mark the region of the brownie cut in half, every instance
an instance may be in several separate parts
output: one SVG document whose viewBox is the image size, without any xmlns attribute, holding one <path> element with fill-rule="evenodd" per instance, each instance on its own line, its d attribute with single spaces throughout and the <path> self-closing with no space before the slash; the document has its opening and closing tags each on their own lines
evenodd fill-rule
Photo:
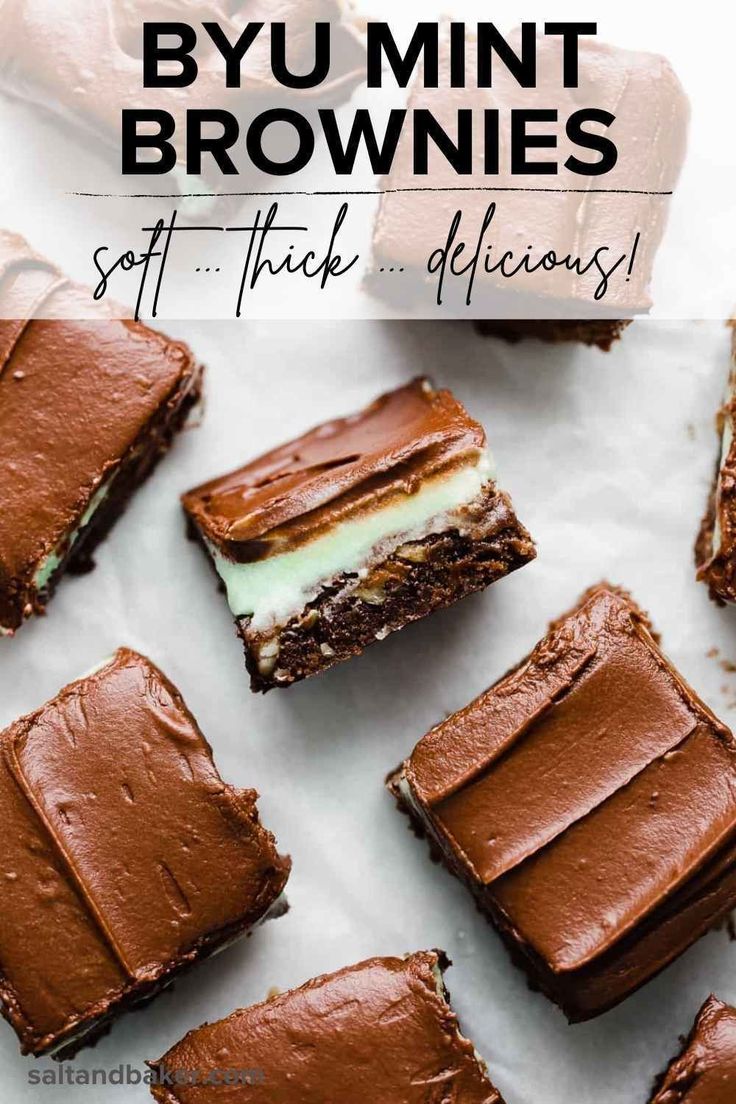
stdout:
<svg viewBox="0 0 736 1104">
<path fill-rule="evenodd" d="M 131 495 L 167 450 L 200 394 L 202 372 L 187 347 L 130 320 L 89 317 L 94 308 L 91 292 L 71 284 L 54 266 L 33 253 L 23 239 L 0 230 L 0 330 L 0 588 L 0 635 L 12 635 L 31 614 L 42 613 L 63 571 L 83 572 L 93 567 L 92 553 L 122 511 Z"/>
<path fill-rule="evenodd" d="M 528 974 L 532 984 L 561 1006 L 572 1022 L 589 1019 L 609 1009 L 646 983 L 736 906 L 736 745 L 733 738 L 662 655 L 647 617 L 624 592 L 603 583 L 587 592 L 574 610 L 557 622 L 528 658 L 481 697 L 430 731 L 389 781 L 390 789 L 449 869 L 468 885 L 481 911 L 495 924 L 515 960 Z"/>
<path fill-rule="evenodd" d="M 447 390 L 437 390 L 423 378 L 382 396 L 359 414 L 329 422 L 235 471 L 189 492 L 182 498 L 191 531 L 209 551 L 225 588 L 244 645 L 253 691 L 285 687 L 362 652 L 368 645 L 426 615 L 488 585 L 532 560 L 536 552 L 528 533 L 516 518 L 509 497 L 499 490 L 484 431 Z"/>
<path fill-rule="evenodd" d="M 301 987 L 235 1013 L 226 1019 L 194 1030 L 157 1062 L 149 1064 L 154 1072 L 153 1095 L 162 1104 L 211 1104 L 229 1093 L 266 1104 L 338 1104 L 442 1104 L 503 1104 L 471 1042 L 462 1036 L 442 979 L 448 961 L 442 952 L 428 951 L 401 958 L 376 958 L 311 981 Z M 240 1084 L 252 1088 L 224 1088 Z"/>
<path fill-rule="evenodd" d="M 695 555 L 698 580 L 706 584 L 714 601 L 721 605 L 736 602 L 736 341 L 736 322 L 731 322 L 732 338 L 732 359 L 725 399 L 716 421 L 720 448 L 713 486 L 696 544 Z"/>
<path fill-rule="evenodd" d="M 291 864 L 277 853 L 273 837 L 259 824 L 255 792 L 232 789 L 219 778 L 207 743 L 177 690 L 148 659 L 123 649 L 107 664 L 61 691 L 55 699 L 0 734 L 0 808 L 4 828 L 0 848 L 3 906 L 0 918 L 0 1008 L 19 1036 L 23 1053 L 68 1057 L 103 1033 L 113 1017 L 150 999 L 181 970 L 218 950 L 286 907 L 282 895 Z"/>
<path fill-rule="evenodd" d="M 680 1056 L 674 1060 L 667 1071 L 659 1080 L 650 1104 L 732 1104 L 736 1099 L 736 1010 L 711 995 L 700 1011 L 692 1031 Z"/>
</svg>

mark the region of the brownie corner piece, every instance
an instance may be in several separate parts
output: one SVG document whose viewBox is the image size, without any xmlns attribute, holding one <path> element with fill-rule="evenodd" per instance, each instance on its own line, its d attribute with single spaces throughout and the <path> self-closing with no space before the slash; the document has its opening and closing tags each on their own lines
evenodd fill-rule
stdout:
<svg viewBox="0 0 736 1104">
<path fill-rule="evenodd" d="M 0 922 L 0 1001 L 3 1013 L 17 1033 L 23 1052 L 67 1058 L 105 1032 L 115 1016 L 150 999 L 182 970 L 230 943 L 285 907 L 282 895 L 291 863 L 278 854 L 274 839 L 259 822 L 255 792 L 237 790 L 223 783 L 214 765 L 211 750 L 177 690 L 149 660 L 124 648 L 95 672 L 63 689 L 52 701 L 0 734 L 0 809 L 4 826 L 0 855 L 3 883 L 3 910 Z"/>
<path fill-rule="evenodd" d="M 706 510 L 698 535 L 695 548 L 695 561 L 698 580 L 706 584 L 712 599 L 719 605 L 736 604 L 736 435 L 734 431 L 736 426 L 736 323 L 732 322 L 732 357 L 725 399 L 717 418 L 719 449 L 715 475 Z"/>
<path fill-rule="evenodd" d="M 666 1072 L 658 1078 L 650 1104 L 686 1104 L 690 1101 L 702 1104 L 732 1104 L 736 1097 L 736 1010 L 712 995 L 700 1009 L 692 1030 L 679 1056 L 673 1060 Z"/>
<path fill-rule="evenodd" d="M 260 1004 L 241 1009 L 219 1023 L 207 1024 L 192 1032 L 158 1061 L 149 1064 L 154 1076 L 151 1091 L 160 1104 L 188 1104 L 193 1098 L 186 1082 L 193 1069 L 211 1083 L 221 1076 L 224 1083 L 250 1085 L 255 1100 L 260 1084 L 270 1099 L 289 1104 L 313 1104 L 330 1099 L 367 1104 L 387 1104 L 388 1100 L 411 1104 L 456 1100 L 468 1104 L 504 1104 L 501 1097 L 488 1078 L 485 1064 L 460 1030 L 443 983 L 443 970 L 450 964 L 442 951 L 425 951 L 399 958 L 375 958 L 318 978 Z M 196 1089 L 197 1104 L 207 1104 L 221 1099 L 222 1085 Z M 221 1071 L 223 1054 L 227 1055 L 229 1071 Z"/>
<path fill-rule="evenodd" d="M 491 920 L 530 979 L 574 1021 L 589 1019 L 614 1006 L 650 979 L 731 911 L 736 903 L 736 747 L 734 739 L 663 656 L 648 619 L 626 592 L 602 583 L 588 591 L 575 608 L 552 625 L 548 634 L 520 665 L 465 708 L 432 729 L 388 781 L 389 788 L 445 865 L 468 886 L 482 912 Z"/>
<path fill-rule="evenodd" d="M 21 237 L 0 231 L 0 302 L 5 320 L 0 323 L 0 436 L 3 442 L 3 463 L 0 467 L 0 635 L 13 635 L 27 617 L 43 612 L 63 572 L 88 571 L 93 565 L 92 555 L 133 494 L 168 449 L 200 395 L 203 370 L 186 346 L 129 319 L 115 318 L 101 307 L 96 315 L 91 295 L 67 280 L 54 265 L 35 254 Z"/>
<path fill-rule="evenodd" d="M 189 530 L 207 549 L 221 578 L 244 646 L 254 691 L 288 686 L 348 659 L 406 625 L 483 588 L 534 559 L 536 552 L 529 534 L 516 517 L 509 497 L 498 487 L 485 433 L 449 391 L 435 389 L 428 380 L 420 379 L 382 396 L 357 415 L 328 422 L 224 477 L 198 487 L 183 497 Z"/>
</svg>

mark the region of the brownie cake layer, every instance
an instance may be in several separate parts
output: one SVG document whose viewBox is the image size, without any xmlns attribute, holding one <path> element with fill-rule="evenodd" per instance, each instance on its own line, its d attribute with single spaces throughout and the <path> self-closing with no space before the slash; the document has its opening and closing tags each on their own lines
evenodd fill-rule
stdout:
<svg viewBox="0 0 736 1104">
<path fill-rule="evenodd" d="M 273 837 L 259 823 L 255 792 L 236 790 L 219 779 L 210 748 L 177 690 L 146 658 L 123 649 L 97 671 L 62 690 L 58 696 L 35 713 L 16 722 L 0 736 L 0 808 L 5 829 L 0 844 L 0 867 L 4 873 L 3 906 L 0 922 L 0 1006 L 19 1037 L 23 1053 L 68 1057 L 106 1031 L 115 1016 L 150 999 L 182 970 L 218 950 L 285 908 L 282 895 L 291 864 L 277 853 Z"/>
<path fill-rule="evenodd" d="M 497 336 L 514 343 L 527 338 L 532 338 L 555 344 L 567 342 L 574 342 L 597 347 L 607 353 L 630 324 L 631 320 L 588 319 L 572 320 L 536 320 L 515 319 L 479 322 L 476 327 L 480 333 L 486 336 Z"/>
<path fill-rule="evenodd" d="M 407 625 L 484 588 L 526 564 L 534 555 L 534 547 L 527 532 L 520 526 L 508 495 L 492 489 L 477 507 L 463 532 L 452 530 L 404 545 L 361 578 L 351 575 L 341 576 L 280 631 L 277 638 L 252 631 L 248 619 L 238 619 L 238 630 L 244 642 L 247 665 L 254 689 L 264 691 L 275 685 L 286 686 L 336 665 Z"/>
<path fill-rule="evenodd" d="M 549 634 L 522 664 L 465 709 L 431 730 L 388 783 L 395 797 L 452 872 L 464 881 L 533 982 L 577 1022 L 604 1012 L 646 982 L 731 911 L 736 903 L 736 745 L 732 737 L 662 656 L 648 620 L 625 593 L 603 584 L 586 594 L 577 608 L 552 626 Z"/>
</svg>

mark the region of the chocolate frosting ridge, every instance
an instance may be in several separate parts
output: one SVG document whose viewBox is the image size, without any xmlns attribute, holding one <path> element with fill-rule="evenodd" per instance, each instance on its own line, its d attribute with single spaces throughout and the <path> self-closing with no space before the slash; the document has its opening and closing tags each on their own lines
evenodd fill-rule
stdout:
<svg viewBox="0 0 736 1104">
<path fill-rule="evenodd" d="M 585 594 L 576 608 L 551 626 L 549 634 L 525 661 L 465 709 L 440 724 L 423 739 L 389 785 L 431 835 L 451 869 L 463 879 L 537 982 L 576 1020 L 603 1012 L 650 978 L 720 919 L 736 901 L 736 741 L 664 658 L 649 621 L 626 593 L 603 583 Z"/>
</svg>

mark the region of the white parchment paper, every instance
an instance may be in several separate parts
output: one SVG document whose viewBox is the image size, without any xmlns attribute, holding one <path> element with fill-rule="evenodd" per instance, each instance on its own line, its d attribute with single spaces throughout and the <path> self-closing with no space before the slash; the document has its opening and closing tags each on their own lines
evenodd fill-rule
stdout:
<svg viewBox="0 0 736 1104">
<path fill-rule="evenodd" d="M 203 425 L 185 433 L 98 553 L 98 568 L 88 577 L 64 580 L 46 618 L 26 625 L 15 639 L 0 642 L 0 724 L 28 712 L 123 643 L 149 654 L 179 686 L 213 746 L 224 778 L 260 790 L 262 817 L 294 860 L 289 914 L 191 974 L 144 1011 L 125 1017 L 95 1049 L 81 1052 L 75 1068 L 133 1066 L 160 1055 L 188 1029 L 265 997 L 271 986 L 286 988 L 372 955 L 443 946 L 456 963 L 446 976 L 456 1009 L 510 1104 L 645 1104 L 653 1078 L 673 1054 L 709 992 L 736 1000 L 736 949 L 725 932 L 714 932 L 620 1008 L 590 1024 L 570 1028 L 558 1010 L 528 987 L 463 888 L 429 858 L 382 787 L 384 777 L 434 722 L 464 704 L 519 660 L 585 587 L 604 577 L 628 587 L 654 618 L 667 653 L 714 710 L 727 722 L 736 724 L 736 676 L 727 669 L 736 655 L 736 614 L 716 609 L 693 577 L 692 547 L 712 476 L 717 448 L 713 426 L 728 367 L 728 339 L 722 325 L 637 323 L 612 353 L 527 343 L 514 347 L 478 337 L 468 324 L 377 323 L 199 324 L 178 327 L 209 368 Z M 265 698 L 251 696 L 226 603 L 200 550 L 185 539 L 177 495 L 202 479 L 219 474 L 322 419 L 357 409 L 378 393 L 423 372 L 452 387 L 487 428 L 502 480 L 539 545 L 539 560 L 488 591 L 399 634 L 328 675 Z M 0 1035 L 0 1099 L 6 1104 L 144 1104 L 147 1088 L 31 1087 L 28 1070 L 53 1066 L 19 1057 L 13 1032 L 3 1025 Z"/>
</svg>

